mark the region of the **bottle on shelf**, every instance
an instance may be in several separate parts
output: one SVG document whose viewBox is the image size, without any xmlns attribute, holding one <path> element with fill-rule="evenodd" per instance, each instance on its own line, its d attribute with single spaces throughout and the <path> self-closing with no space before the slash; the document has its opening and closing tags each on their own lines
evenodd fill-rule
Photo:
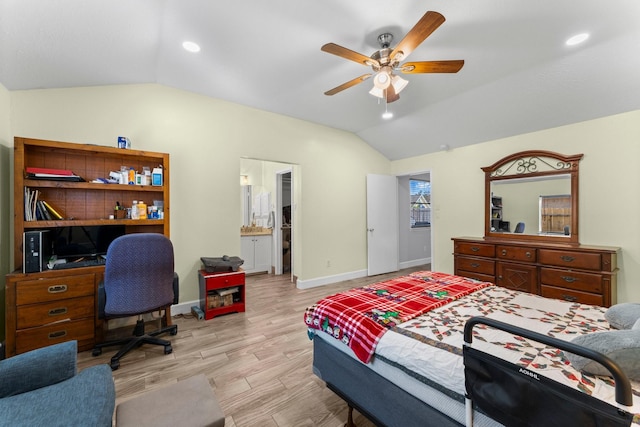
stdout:
<svg viewBox="0 0 640 427">
<path fill-rule="evenodd" d="M 142 201 L 139 201 L 137 207 L 138 220 L 139 219 L 147 219 L 147 208 L 146 204 Z"/>
<path fill-rule="evenodd" d="M 131 219 L 139 219 L 138 208 L 138 201 L 136 200 L 134 200 L 131 207 Z"/>
</svg>

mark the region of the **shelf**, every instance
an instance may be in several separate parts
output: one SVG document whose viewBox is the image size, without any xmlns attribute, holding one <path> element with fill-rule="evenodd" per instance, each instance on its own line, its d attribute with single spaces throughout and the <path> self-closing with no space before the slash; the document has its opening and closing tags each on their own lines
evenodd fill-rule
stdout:
<svg viewBox="0 0 640 427">
<path fill-rule="evenodd" d="M 36 229 L 57 227 L 76 226 L 110 225 L 137 225 L 141 226 L 164 225 L 164 219 L 149 219 L 145 220 L 123 219 L 93 219 L 89 220 L 74 220 L 38 221 L 24 221 L 24 229 Z"/>
<path fill-rule="evenodd" d="M 163 186 L 136 185 L 112 184 L 106 184 L 87 182 L 72 182 L 64 181 L 46 180 L 24 179 L 24 186 L 35 188 L 51 188 L 74 189 L 108 191 L 126 191 L 149 192 L 161 193 L 165 191 Z"/>
</svg>

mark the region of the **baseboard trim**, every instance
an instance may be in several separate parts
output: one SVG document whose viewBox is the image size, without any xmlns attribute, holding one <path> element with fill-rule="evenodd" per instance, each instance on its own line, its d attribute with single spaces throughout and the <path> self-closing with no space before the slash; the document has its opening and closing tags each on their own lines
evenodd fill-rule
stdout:
<svg viewBox="0 0 640 427">
<path fill-rule="evenodd" d="M 414 267 L 431 263 L 431 257 L 427 258 L 419 259 L 403 262 L 400 263 L 400 269 L 402 269 Z"/>
<path fill-rule="evenodd" d="M 361 270 L 329 276 L 328 276 L 305 280 L 298 279 L 296 286 L 299 289 L 307 289 L 335 283 L 342 281 L 360 278 L 367 276 L 367 270 L 365 269 Z M 422 265 L 429 264 L 431 263 L 431 258 L 424 258 L 399 263 L 399 269 L 409 268 Z"/>
<path fill-rule="evenodd" d="M 298 279 L 296 285 L 297 289 L 307 289 L 348 280 L 359 278 L 367 276 L 367 270 L 360 270 L 357 271 L 328 276 L 305 280 Z"/>
</svg>

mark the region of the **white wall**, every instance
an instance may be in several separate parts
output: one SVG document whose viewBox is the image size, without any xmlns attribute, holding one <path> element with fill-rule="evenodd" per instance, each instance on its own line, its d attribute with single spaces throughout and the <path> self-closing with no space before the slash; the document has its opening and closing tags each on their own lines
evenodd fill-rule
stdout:
<svg viewBox="0 0 640 427">
<path fill-rule="evenodd" d="M 300 230 L 295 230 L 294 272 L 301 280 L 360 270 L 366 267 L 365 177 L 367 173 L 389 173 L 390 162 L 356 136 L 350 133 L 158 85 L 151 84 L 12 92 L 12 134 L 26 137 L 114 146 L 118 135 L 129 136 L 134 148 L 169 153 L 171 170 L 171 236 L 176 252 L 176 269 L 181 278 L 181 302 L 198 299 L 197 270 L 200 266 L 200 257 L 240 253 L 240 198 L 239 194 L 240 158 L 244 157 L 298 164 L 299 188 L 294 188 L 298 209 L 293 213 Z M 332 259 L 331 268 L 315 260 Z"/>
<path fill-rule="evenodd" d="M 434 270 L 453 273 L 452 238 L 458 236 L 484 236 L 484 176 L 481 167 L 490 165 L 508 154 L 529 149 L 544 149 L 569 155 L 585 153 L 580 165 L 579 206 L 579 239 L 584 244 L 621 247 L 618 259 L 618 302 L 640 301 L 640 223 L 638 216 L 640 209 L 640 170 L 635 165 L 640 156 L 640 110 L 627 113 L 456 149 L 392 162 L 392 173 L 399 175 L 414 170 L 431 170 L 434 250 L 431 263 Z"/>
</svg>

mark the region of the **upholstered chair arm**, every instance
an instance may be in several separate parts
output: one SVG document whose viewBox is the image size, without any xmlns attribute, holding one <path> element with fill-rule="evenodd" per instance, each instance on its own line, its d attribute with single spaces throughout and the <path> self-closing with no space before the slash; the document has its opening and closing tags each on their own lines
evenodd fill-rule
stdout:
<svg viewBox="0 0 640 427">
<path fill-rule="evenodd" d="M 41 348 L 0 361 L 0 398 L 12 396 L 64 381 L 76 375 L 77 371 L 77 341 L 70 341 Z"/>
</svg>

